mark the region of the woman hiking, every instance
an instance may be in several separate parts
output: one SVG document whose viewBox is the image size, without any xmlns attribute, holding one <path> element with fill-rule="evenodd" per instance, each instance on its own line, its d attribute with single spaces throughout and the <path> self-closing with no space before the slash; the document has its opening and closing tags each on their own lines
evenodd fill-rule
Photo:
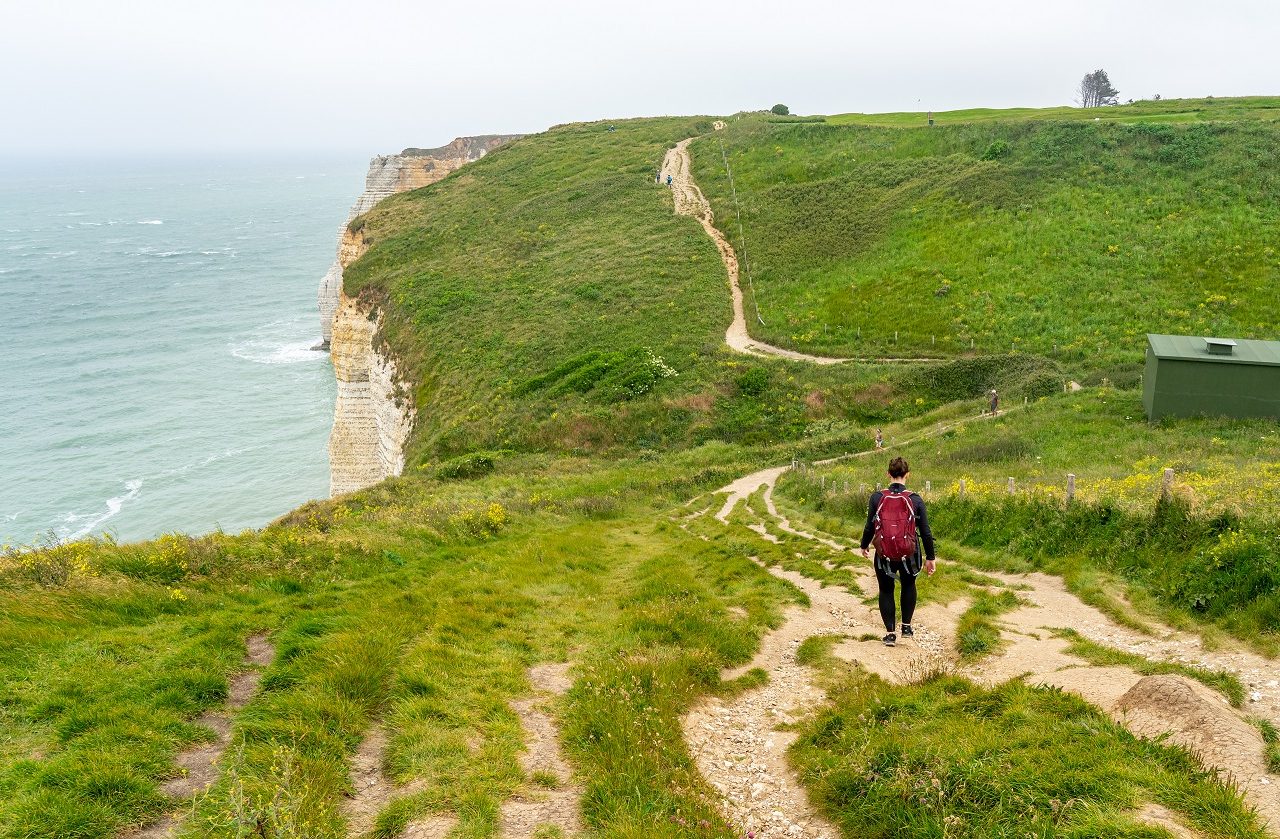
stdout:
<svg viewBox="0 0 1280 839">
<path fill-rule="evenodd" d="M 869 499 L 868 514 L 861 542 L 861 552 L 864 557 L 869 557 L 868 546 L 875 545 L 874 568 L 879 590 L 879 608 L 887 633 L 882 640 L 886 646 L 895 646 L 898 639 L 894 597 L 895 579 L 901 582 L 902 639 L 913 638 L 914 634 L 911 623 L 917 597 L 915 579 L 923 567 L 929 576 L 935 572 L 935 547 L 922 498 L 905 487 L 910 468 L 903 457 L 895 457 L 889 462 L 888 472 L 891 482 L 887 490 L 875 490 Z"/>
</svg>

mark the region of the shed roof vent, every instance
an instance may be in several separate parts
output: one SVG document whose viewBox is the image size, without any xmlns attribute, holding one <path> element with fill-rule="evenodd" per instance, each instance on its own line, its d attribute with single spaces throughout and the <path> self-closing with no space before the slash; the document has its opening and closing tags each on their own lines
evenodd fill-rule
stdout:
<svg viewBox="0 0 1280 839">
<path fill-rule="evenodd" d="M 1237 344 L 1235 340 L 1223 338 L 1205 338 L 1207 350 L 1210 354 L 1225 355 L 1232 355 Z"/>
</svg>

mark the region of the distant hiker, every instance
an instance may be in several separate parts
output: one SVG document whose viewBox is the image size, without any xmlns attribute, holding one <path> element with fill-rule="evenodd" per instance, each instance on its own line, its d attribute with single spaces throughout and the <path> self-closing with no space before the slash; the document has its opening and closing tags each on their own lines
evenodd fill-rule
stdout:
<svg viewBox="0 0 1280 839">
<path fill-rule="evenodd" d="M 881 428 L 877 428 L 875 436 L 875 449 L 883 449 L 884 443 L 882 432 Z"/>
<path fill-rule="evenodd" d="M 994 416 L 998 414 L 999 398 L 996 389 L 991 389 L 989 396 L 989 413 Z"/>
<path fill-rule="evenodd" d="M 666 184 L 671 187 L 673 179 L 672 174 L 668 174 L 666 178 Z"/>
<path fill-rule="evenodd" d="M 889 462 L 888 472 L 891 482 L 887 490 L 875 490 L 869 499 L 867 519 L 861 541 L 861 554 L 869 557 L 868 546 L 875 545 L 873 564 L 879 590 L 879 608 L 887 633 L 882 640 L 886 646 L 895 646 L 898 640 L 894 597 L 895 579 L 901 582 L 901 638 L 914 638 L 911 622 L 917 598 L 916 579 L 922 568 L 931 576 L 935 569 L 935 548 L 922 497 L 906 488 L 909 466 L 903 457 L 895 457 Z"/>
</svg>

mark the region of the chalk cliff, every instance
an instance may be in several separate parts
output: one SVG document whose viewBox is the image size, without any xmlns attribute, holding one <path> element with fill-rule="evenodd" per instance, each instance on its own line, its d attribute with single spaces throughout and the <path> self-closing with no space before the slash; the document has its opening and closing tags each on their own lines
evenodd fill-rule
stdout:
<svg viewBox="0 0 1280 839">
<path fill-rule="evenodd" d="M 404 464 L 403 449 L 412 428 L 415 414 L 412 395 L 398 377 L 394 360 L 381 352 L 376 343 L 381 317 L 375 308 L 341 294 L 333 326 L 331 352 L 337 383 L 334 423 L 329 442 L 331 494 L 335 495 L 360 489 L 402 472 Z"/>
<path fill-rule="evenodd" d="M 412 392 L 399 376 L 394 359 L 385 352 L 378 338 L 382 315 L 373 304 L 347 297 L 343 291 L 343 271 L 363 254 L 368 245 L 361 232 L 350 231 L 350 221 L 370 210 L 380 201 L 393 194 L 429 185 L 514 138 L 515 134 L 460 138 L 438 149 L 407 149 L 398 155 L 378 156 L 371 161 L 364 191 L 354 205 L 340 234 L 336 259 L 321 283 L 319 294 L 323 346 L 330 349 L 337 382 L 334 422 L 329 442 L 331 494 L 336 495 L 366 487 L 403 471 L 405 445 L 413 426 L 415 414 Z"/>
<path fill-rule="evenodd" d="M 328 349 L 332 335 L 333 318 L 338 306 L 342 286 L 343 250 L 349 223 L 389 196 L 435 183 L 467 163 L 477 160 L 494 149 L 521 135 L 484 135 L 473 137 L 461 137 L 442 147 L 431 149 L 408 148 L 398 154 L 374 157 L 370 162 L 364 191 L 355 202 L 339 235 L 338 256 L 320 282 L 318 297 L 322 337 L 321 348 Z"/>
</svg>

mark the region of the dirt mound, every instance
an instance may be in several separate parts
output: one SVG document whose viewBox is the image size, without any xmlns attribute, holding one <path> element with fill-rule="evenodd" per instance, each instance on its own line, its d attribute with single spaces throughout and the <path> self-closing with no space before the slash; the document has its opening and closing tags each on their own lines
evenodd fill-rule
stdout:
<svg viewBox="0 0 1280 839">
<path fill-rule="evenodd" d="M 1125 726 L 1139 736 L 1153 738 L 1168 734 L 1171 741 L 1184 746 L 1200 755 L 1205 764 L 1225 770 L 1246 792 L 1255 791 L 1249 798 L 1263 817 L 1273 825 L 1280 824 L 1280 795 L 1260 793 L 1267 788 L 1275 789 L 1263 761 L 1263 742 L 1259 731 L 1239 717 L 1219 695 L 1196 682 L 1177 675 L 1154 675 L 1142 678 L 1119 699 L 1112 710 Z"/>
</svg>

